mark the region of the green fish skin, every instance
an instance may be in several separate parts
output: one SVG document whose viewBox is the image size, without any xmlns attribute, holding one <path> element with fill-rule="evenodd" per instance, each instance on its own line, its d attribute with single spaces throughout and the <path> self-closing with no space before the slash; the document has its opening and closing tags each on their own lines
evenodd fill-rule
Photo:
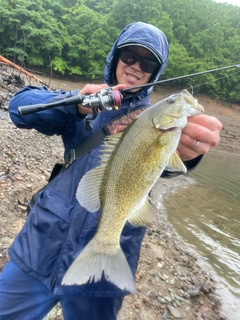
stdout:
<svg viewBox="0 0 240 320">
<path fill-rule="evenodd" d="M 101 214 L 97 230 L 93 238 L 74 261 L 66 273 L 62 281 L 62 285 L 81 285 L 89 282 L 96 282 L 101 280 L 103 274 L 106 279 L 121 289 L 132 293 L 136 292 L 135 282 L 130 268 L 120 246 L 119 241 L 122 230 L 127 220 L 135 226 L 150 226 L 156 219 L 149 201 L 148 194 L 162 173 L 164 169 L 172 171 L 181 171 L 186 173 L 186 169 L 176 152 L 182 130 L 187 125 L 187 117 L 200 114 L 204 109 L 186 89 L 182 91 L 159 102 L 142 112 L 127 128 L 123 133 L 109 136 L 104 143 L 101 159 L 101 165 L 91 170 L 81 179 L 76 193 L 76 197 L 82 207 L 86 208 L 90 212 L 95 212 L 101 208 Z"/>
</svg>

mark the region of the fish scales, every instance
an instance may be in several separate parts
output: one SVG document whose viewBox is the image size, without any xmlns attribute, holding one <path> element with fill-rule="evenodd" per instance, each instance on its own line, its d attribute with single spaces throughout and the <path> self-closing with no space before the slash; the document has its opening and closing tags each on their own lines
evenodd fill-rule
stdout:
<svg viewBox="0 0 240 320">
<path fill-rule="evenodd" d="M 159 167 L 159 157 L 161 156 L 161 152 L 165 152 L 165 148 L 163 148 L 158 143 L 158 135 L 154 133 L 148 132 L 144 128 L 139 128 L 141 133 L 141 137 L 137 136 L 139 131 L 133 127 L 134 132 L 128 131 L 131 133 L 132 141 L 130 144 L 127 140 L 127 143 L 123 140 L 118 150 L 119 157 L 115 157 L 111 158 L 107 167 L 105 177 L 108 177 L 106 182 L 102 191 L 102 208 L 107 210 L 109 212 L 115 203 L 116 199 L 116 208 L 118 209 L 118 216 L 127 217 L 135 205 L 138 204 L 143 195 L 146 191 L 146 186 L 149 190 L 154 183 L 156 179 L 155 177 L 160 175 L 161 167 Z M 118 196 L 114 199 L 112 196 L 112 203 L 103 200 L 114 194 Z M 125 158 L 126 150 L 131 155 L 127 158 Z M 111 217 L 111 222 L 114 226 L 115 221 Z M 119 209 L 119 202 L 124 203 Z M 112 175 L 114 179 L 109 178 Z M 153 143 L 153 139 L 155 139 L 155 143 Z M 137 140 L 137 143 L 132 142 Z"/>
<path fill-rule="evenodd" d="M 96 232 L 93 238 L 69 268 L 62 281 L 62 285 L 83 284 L 89 281 L 98 282 L 103 276 L 121 289 L 131 292 L 135 292 L 135 284 L 131 270 L 121 249 L 119 243 L 122 230 L 127 220 L 137 226 L 147 226 L 154 222 L 155 217 L 149 202 L 148 194 L 160 176 L 164 169 L 175 171 L 187 171 L 176 152 L 182 130 L 187 123 L 187 117 L 202 113 L 203 109 L 188 91 L 184 90 L 163 100 L 142 112 L 128 127 L 123 133 L 111 136 L 105 141 L 100 166 L 89 171 L 82 179 L 79 184 L 76 196 L 80 204 L 90 212 L 98 211 L 101 207 L 101 215 Z M 88 187 L 95 182 L 95 191 L 89 194 Z"/>
</svg>

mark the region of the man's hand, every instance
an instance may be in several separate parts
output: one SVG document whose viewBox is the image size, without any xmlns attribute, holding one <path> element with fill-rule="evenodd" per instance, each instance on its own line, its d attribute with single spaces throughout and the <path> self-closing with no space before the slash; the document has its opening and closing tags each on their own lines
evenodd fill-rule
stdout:
<svg viewBox="0 0 240 320">
<path fill-rule="evenodd" d="M 108 88 L 108 85 L 104 84 L 96 85 L 92 84 L 88 84 L 84 86 L 84 88 L 80 91 L 79 91 L 78 95 L 83 95 L 96 94 L 97 92 L 106 88 Z M 92 109 L 87 107 L 85 107 L 81 104 L 78 104 L 78 109 L 79 113 L 84 114 L 88 114 L 92 113 Z M 113 87 L 114 90 L 123 90 L 126 86 L 127 85 L 121 84 L 120 84 Z"/>
<path fill-rule="evenodd" d="M 188 118 L 187 126 L 183 129 L 179 144 L 177 150 L 180 157 L 183 161 L 190 160 L 202 154 L 207 154 L 211 147 L 215 146 L 219 143 L 220 139 L 220 132 L 222 128 L 221 122 L 216 118 L 211 116 L 203 115 L 199 115 L 197 116 L 193 116 Z"/>
</svg>

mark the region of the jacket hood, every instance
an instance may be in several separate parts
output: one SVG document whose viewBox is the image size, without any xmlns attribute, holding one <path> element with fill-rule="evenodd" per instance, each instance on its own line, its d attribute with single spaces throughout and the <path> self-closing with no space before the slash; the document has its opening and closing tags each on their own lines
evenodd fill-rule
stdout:
<svg viewBox="0 0 240 320">
<path fill-rule="evenodd" d="M 116 64 L 117 63 L 116 58 L 117 49 L 124 46 L 131 45 L 137 45 L 142 46 L 146 48 L 152 52 L 156 57 L 156 58 L 162 62 L 160 68 L 155 72 L 153 74 L 149 82 L 156 82 L 164 70 L 166 66 L 168 59 L 169 51 L 169 47 L 167 39 L 164 33 L 160 30 L 154 26 L 146 23 L 140 22 L 136 22 L 126 26 L 122 31 L 116 40 L 107 58 L 106 62 L 106 66 L 104 72 L 104 81 L 109 85 L 113 85 L 113 72 L 115 72 Z M 146 87 L 141 90 L 141 95 L 145 96 L 150 94 L 153 88 L 154 87 Z"/>
</svg>

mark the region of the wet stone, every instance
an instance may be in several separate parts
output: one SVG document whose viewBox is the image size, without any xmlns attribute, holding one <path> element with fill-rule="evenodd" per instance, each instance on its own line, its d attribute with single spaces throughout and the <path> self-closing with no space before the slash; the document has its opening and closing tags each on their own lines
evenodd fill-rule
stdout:
<svg viewBox="0 0 240 320">
<path fill-rule="evenodd" d="M 177 319 L 181 319 L 183 318 L 181 313 L 176 308 L 172 306 L 168 306 L 169 311 L 174 318 Z"/>
</svg>

